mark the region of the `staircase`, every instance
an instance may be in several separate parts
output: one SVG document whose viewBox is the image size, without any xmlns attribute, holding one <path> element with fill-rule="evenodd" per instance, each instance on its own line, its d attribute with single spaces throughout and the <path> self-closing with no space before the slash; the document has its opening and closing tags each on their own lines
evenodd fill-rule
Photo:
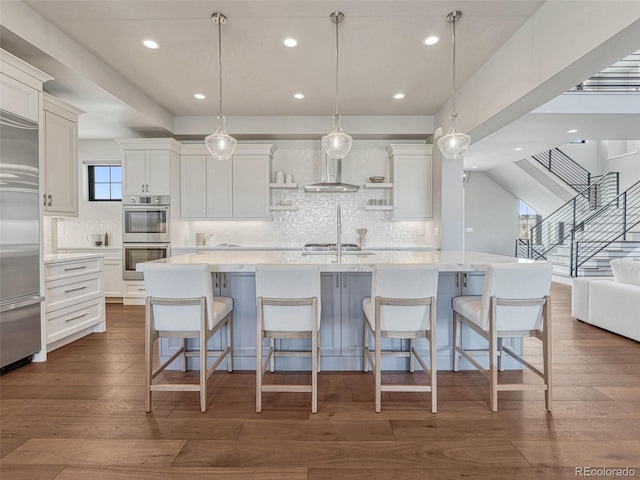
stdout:
<svg viewBox="0 0 640 480">
<path fill-rule="evenodd" d="M 590 218 L 604 206 L 608 204 L 616 198 L 619 192 L 619 177 L 617 172 L 612 172 L 603 176 L 596 182 L 583 189 L 572 199 L 530 229 L 530 238 L 532 242 L 527 257 L 534 259 L 545 259 L 554 248 L 563 246 L 571 240 L 572 231 L 577 228 L 583 228 L 583 222 Z"/>
<path fill-rule="evenodd" d="M 594 184 L 579 193 L 576 197 L 531 229 L 531 237 L 535 240 L 524 247 L 521 240 L 516 245 L 516 255 L 534 259 L 545 259 L 554 265 L 554 274 L 573 277 L 580 276 L 611 276 L 610 261 L 616 258 L 631 257 L 640 258 L 640 239 L 632 238 L 631 231 L 640 229 L 640 181 L 621 194 L 616 195 L 618 186 L 618 175 L 610 172 Z"/>
<path fill-rule="evenodd" d="M 574 190 L 579 193 L 590 186 L 595 179 L 591 176 L 590 172 L 563 152 L 557 148 L 555 148 L 532 156 L 532 158 L 550 172 L 556 176 Z"/>
</svg>

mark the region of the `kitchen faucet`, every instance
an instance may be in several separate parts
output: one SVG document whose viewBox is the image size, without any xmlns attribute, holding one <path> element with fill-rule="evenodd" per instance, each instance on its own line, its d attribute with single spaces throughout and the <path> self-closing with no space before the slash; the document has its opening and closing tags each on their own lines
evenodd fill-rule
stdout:
<svg viewBox="0 0 640 480">
<path fill-rule="evenodd" d="M 337 205 L 336 213 L 337 221 L 336 219 L 337 235 L 337 263 L 341 263 L 342 248 L 341 237 L 342 232 L 341 211 L 341 204 Z"/>
</svg>

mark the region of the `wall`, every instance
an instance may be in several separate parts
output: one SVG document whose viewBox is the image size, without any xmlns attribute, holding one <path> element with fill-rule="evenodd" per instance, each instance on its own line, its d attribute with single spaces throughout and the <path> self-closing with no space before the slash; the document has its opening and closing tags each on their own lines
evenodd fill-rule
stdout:
<svg viewBox="0 0 640 480">
<path fill-rule="evenodd" d="M 480 172 L 472 172 L 469 181 L 464 189 L 465 201 L 465 222 L 466 230 L 472 228 L 473 232 L 466 231 L 466 250 L 513 256 L 515 247 L 515 240 L 518 236 L 518 222 L 519 200 L 505 190 L 486 175 Z"/>
<path fill-rule="evenodd" d="M 115 246 L 121 245 L 121 202 L 89 202 L 88 197 L 86 161 L 106 160 L 111 161 L 120 161 L 122 157 L 119 146 L 114 140 L 84 140 L 79 142 L 78 148 L 79 162 L 78 168 L 79 190 L 79 216 L 75 218 L 61 218 L 57 220 L 57 229 L 54 222 L 50 235 L 55 235 L 57 230 L 57 248 L 89 246 L 87 235 L 91 233 L 109 233 L 109 244 Z M 47 235 L 47 227 L 44 234 Z"/>
<path fill-rule="evenodd" d="M 215 244 L 232 243 L 250 246 L 298 246 L 310 242 L 336 242 L 336 204 L 342 204 L 343 242 L 356 242 L 356 228 L 368 228 L 367 243 L 373 246 L 401 246 L 434 245 L 433 221 L 390 221 L 390 212 L 365 211 L 363 207 L 370 198 L 390 198 L 391 190 L 363 190 L 348 194 L 307 194 L 302 191 L 302 185 L 321 181 L 321 157 L 319 141 L 274 141 L 277 149 L 273 159 L 272 172 L 279 170 L 293 174 L 299 189 L 295 191 L 274 191 L 274 199 L 289 198 L 300 210 L 288 212 L 273 212 L 273 221 L 183 221 L 179 219 L 179 208 L 172 210 L 172 245 L 177 246 L 195 246 L 195 232 L 213 233 Z M 88 246 L 87 234 L 109 232 L 111 245 L 121 245 L 121 202 L 88 202 L 85 161 L 121 159 L 119 144 L 112 140 L 100 141 L 81 141 L 79 145 L 79 176 L 80 186 L 79 217 L 59 219 L 52 225 L 47 221 L 45 233 L 49 238 L 57 233 L 58 248 Z M 386 149 L 390 141 L 355 141 L 351 152 L 342 165 L 342 182 L 363 185 L 371 175 L 381 175 L 389 178 L 389 161 Z M 173 187 L 181 181 L 174 177 L 171 191 L 176 191 Z M 44 241 L 51 246 L 51 241 Z"/>
</svg>

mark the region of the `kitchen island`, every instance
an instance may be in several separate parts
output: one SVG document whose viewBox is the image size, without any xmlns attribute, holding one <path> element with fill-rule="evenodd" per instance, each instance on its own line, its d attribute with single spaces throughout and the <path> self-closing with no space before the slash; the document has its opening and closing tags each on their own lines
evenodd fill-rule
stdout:
<svg viewBox="0 0 640 480">
<path fill-rule="evenodd" d="M 392 263 L 403 264 L 416 263 L 437 264 L 440 272 L 437 305 L 437 336 L 438 370 L 452 370 L 452 320 L 451 299 L 458 295 L 481 294 L 486 267 L 491 264 L 504 263 L 532 263 L 528 260 L 477 252 L 407 251 L 343 252 L 339 263 L 335 254 L 310 254 L 299 251 L 236 251 L 206 251 L 159 260 L 152 263 L 185 264 L 208 264 L 212 273 L 214 294 L 228 296 L 234 299 L 233 357 L 235 370 L 255 370 L 256 332 L 255 265 L 264 263 L 279 264 L 315 264 L 320 266 L 322 287 L 322 309 L 320 335 L 321 365 L 322 370 L 361 370 L 363 361 L 364 316 L 362 310 L 362 299 L 370 295 L 371 285 L 371 272 L 375 263 Z M 311 359 L 284 357 L 278 359 L 276 368 L 284 370 L 306 370 Z M 294 350 L 306 347 L 309 339 L 282 339 L 277 346 L 284 350 Z M 403 358 L 387 358 L 383 366 L 385 370 L 405 370 L 407 360 Z M 474 333 L 465 329 L 462 336 L 465 346 L 485 346 L 483 340 Z M 399 350 L 408 348 L 408 341 L 399 339 L 384 339 L 383 348 Z M 178 342 L 164 341 L 161 347 L 161 356 L 169 358 L 178 346 Z M 218 335 L 211 339 L 213 348 L 221 348 L 221 341 Z M 426 352 L 426 340 L 421 339 L 415 343 L 419 349 Z M 509 357 L 505 364 L 506 368 L 519 368 Z M 197 368 L 197 359 L 191 359 L 190 368 Z M 144 272 L 144 262 L 137 267 Z M 461 360 L 461 368 L 468 368 Z M 219 368 L 226 368 L 224 361 Z"/>
</svg>

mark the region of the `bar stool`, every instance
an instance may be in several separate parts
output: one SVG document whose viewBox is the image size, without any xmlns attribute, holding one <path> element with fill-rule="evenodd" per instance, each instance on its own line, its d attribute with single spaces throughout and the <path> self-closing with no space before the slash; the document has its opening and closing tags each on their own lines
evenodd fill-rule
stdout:
<svg viewBox="0 0 640 480">
<path fill-rule="evenodd" d="M 454 323 L 453 327 L 454 341 L 454 372 L 459 370 L 459 356 L 463 357 L 472 365 L 486 376 L 490 382 L 490 409 L 497 412 L 498 392 L 508 390 L 545 390 L 545 408 L 551 412 L 551 314 L 549 294 L 552 276 L 552 264 L 546 263 L 506 264 L 489 265 L 486 271 L 482 296 L 461 296 L 453 298 Z M 498 384 L 497 369 L 503 370 L 505 353 L 543 379 L 544 384 Z M 543 359 L 543 372 L 529 363 L 512 349 L 503 343 L 503 338 L 534 337 L 542 341 Z M 488 341 L 488 350 L 465 350 L 462 345 L 461 334 L 462 325 L 466 325 Z M 479 353 L 489 354 L 489 366 L 488 370 L 473 357 Z"/>
<path fill-rule="evenodd" d="M 313 414 L 317 412 L 317 375 L 319 368 L 319 334 L 321 310 L 321 288 L 319 267 L 312 265 L 263 265 L 256 265 L 257 327 L 256 370 L 256 412 L 262 412 L 262 392 L 312 392 L 311 408 Z M 263 385 L 263 376 L 269 361 L 277 356 L 310 356 L 312 360 L 311 373 L 311 385 Z M 272 340 L 276 338 L 311 338 L 311 351 L 285 351 L 275 352 L 275 342 L 271 342 L 264 363 L 262 348 L 264 337 Z"/>
<path fill-rule="evenodd" d="M 437 413 L 437 361 L 436 338 L 436 301 L 438 285 L 438 270 L 436 265 L 412 264 L 395 265 L 377 264 L 373 267 L 371 297 L 363 298 L 363 308 L 365 316 L 364 329 L 364 372 L 367 372 L 369 363 L 374 370 L 375 386 L 375 412 L 381 412 L 381 391 L 410 392 L 431 392 L 431 413 Z M 381 384 L 381 356 L 409 357 L 409 371 L 414 373 L 414 359 L 417 359 L 430 381 L 430 385 L 399 384 Z M 393 338 L 410 339 L 409 351 L 382 351 L 381 338 Z M 415 338 L 425 338 L 429 341 L 430 357 L 430 366 L 426 364 L 415 346 Z M 373 333 L 375 344 L 375 361 L 369 348 L 369 330 Z"/>
<path fill-rule="evenodd" d="M 232 372 L 232 355 L 231 348 L 233 300 L 227 297 L 214 297 L 209 266 L 204 264 L 178 265 L 158 264 L 144 264 L 144 280 L 146 292 L 145 329 L 145 362 L 146 411 L 150 412 L 152 408 L 152 391 L 199 391 L 201 412 L 205 412 L 207 408 L 207 380 L 224 358 L 227 358 L 227 371 Z M 200 360 L 199 384 L 169 383 L 153 383 L 154 378 L 168 367 L 179 355 L 181 359 L 181 371 L 187 372 L 187 357 L 199 356 Z M 160 338 L 181 338 L 181 346 L 171 357 L 154 370 L 153 365 L 153 343 Z M 210 351 L 207 347 L 208 340 L 225 324 L 227 347 L 221 351 Z M 199 339 L 199 346 L 195 349 L 188 349 L 186 339 Z M 208 369 L 207 359 L 209 355 L 218 357 Z"/>
</svg>

